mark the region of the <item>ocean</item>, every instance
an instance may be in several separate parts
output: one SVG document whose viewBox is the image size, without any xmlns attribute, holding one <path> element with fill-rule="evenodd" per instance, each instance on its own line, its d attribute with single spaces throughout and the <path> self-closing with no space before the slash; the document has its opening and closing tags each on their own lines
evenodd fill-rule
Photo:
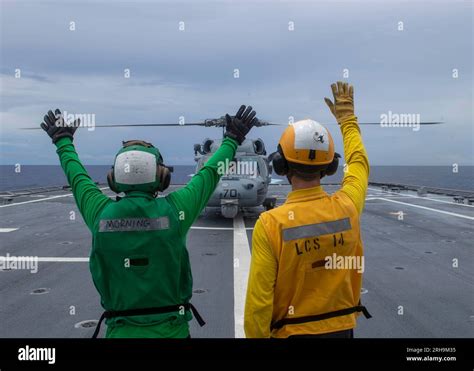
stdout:
<svg viewBox="0 0 474 371">
<path fill-rule="evenodd" d="M 430 187 L 446 188 L 462 190 L 474 190 L 474 166 L 459 166 L 458 172 L 453 172 L 452 166 L 371 166 L 370 182 L 386 182 L 413 185 L 422 185 Z M 14 165 L 0 165 L 0 191 L 8 191 L 20 189 L 50 186 L 62 186 L 67 184 L 65 175 L 59 165 L 22 165 L 17 173 Z M 172 184 L 186 184 L 190 179 L 190 174 L 194 173 L 195 167 L 191 165 L 174 166 L 174 172 L 172 176 Z M 99 165 L 85 166 L 92 179 L 100 183 L 106 183 L 106 175 L 111 166 Z M 344 171 L 340 168 L 334 176 L 323 178 L 322 183 L 335 182 L 340 182 Z M 283 178 L 275 175 L 274 178 Z"/>
</svg>

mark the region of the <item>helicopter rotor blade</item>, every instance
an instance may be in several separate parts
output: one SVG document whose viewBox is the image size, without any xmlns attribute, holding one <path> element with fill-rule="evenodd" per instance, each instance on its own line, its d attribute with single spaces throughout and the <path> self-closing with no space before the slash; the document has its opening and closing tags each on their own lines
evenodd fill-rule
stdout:
<svg viewBox="0 0 474 371">
<path fill-rule="evenodd" d="M 415 124 L 424 125 L 431 125 L 444 124 L 444 122 L 421 122 Z M 362 122 L 357 124 L 362 125 L 377 125 L 381 126 L 383 125 L 379 122 Z M 400 126 L 404 126 L 406 124 L 400 124 Z M 387 126 L 390 126 L 390 124 L 387 124 Z"/>
<path fill-rule="evenodd" d="M 203 123 L 186 123 L 182 124 L 174 123 L 161 124 L 151 123 L 146 123 L 144 124 L 120 124 L 100 125 L 95 125 L 95 127 L 161 127 L 161 126 L 165 127 L 184 126 L 205 126 L 205 124 Z"/>
<path fill-rule="evenodd" d="M 221 124 L 219 123 L 213 124 L 215 123 L 206 123 L 202 122 L 200 123 L 195 123 L 175 124 L 177 123 L 171 124 L 156 124 L 152 123 L 148 124 L 122 124 L 100 125 L 95 125 L 95 127 L 148 127 L 146 126 L 157 127 L 163 126 L 165 127 L 170 126 L 168 127 L 177 126 L 192 126 L 221 127 L 225 126 L 225 123 Z M 261 123 L 260 121 L 259 124 L 255 125 L 256 127 L 273 125 L 274 126 L 281 126 L 281 124 L 265 122 Z"/>
<path fill-rule="evenodd" d="M 162 124 L 154 123 L 132 124 L 121 124 L 99 125 L 94 125 L 94 127 L 108 128 L 119 127 L 178 127 L 193 126 L 216 127 L 222 127 L 226 125 L 223 123 L 214 122 L 212 123 L 200 122 L 198 123 L 195 122 L 191 123 L 186 123 L 182 124 L 176 123 L 170 123 Z M 273 123 L 266 121 L 259 121 L 254 127 L 271 126 L 286 126 L 290 123 Z M 441 121 L 434 121 L 432 122 L 420 122 L 419 125 L 432 125 L 445 124 Z M 357 125 L 377 125 L 382 126 L 381 122 L 361 122 Z M 21 130 L 37 130 L 42 128 L 38 126 L 39 127 L 18 128 Z M 337 125 L 337 123 L 323 123 L 323 125 Z M 400 126 L 405 126 L 405 124 L 400 124 Z M 388 124 L 386 125 L 389 127 L 392 125 Z"/>
<path fill-rule="evenodd" d="M 150 123 L 147 123 L 143 124 L 121 124 L 99 125 L 94 125 L 94 127 L 105 127 L 103 128 L 112 127 L 158 127 L 162 126 L 164 127 L 185 126 L 207 126 L 203 123 L 191 123 L 179 124 L 175 123 L 171 124 L 160 124 Z M 38 127 L 19 128 L 22 130 L 37 130 L 42 128 L 38 126 Z"/>
<path fill-rule="evenodd" d="M 433 125 L 444 124 L 443 120 L 438 122 L 420 122 L 419 125 Z M 358 125 L 377 125 L 381 126 L 383 125 L 379 122 L 359 122 Z M 264 125 L 271 125 L 286 126 L 291 124 L 289 123 L 282 123 L 280 124 L 268 123 Z M 337 123 L 322 123 L 322 125 L 340 125 Z M 406 126 L 406 124 L 399 124 L 399 126 Z M 388 127 L 392 126 L 392 125 L 388 124 L 387 125 Z M 397 125 L 393 125 L 394 126 L 396 126 Z"/>
</svg>

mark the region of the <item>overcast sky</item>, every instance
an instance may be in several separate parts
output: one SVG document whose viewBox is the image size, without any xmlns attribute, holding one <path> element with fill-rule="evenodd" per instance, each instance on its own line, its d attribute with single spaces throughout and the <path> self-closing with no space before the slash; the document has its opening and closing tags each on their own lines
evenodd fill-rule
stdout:
<svg viewBox="0 0 474 371">
<path fill-rule="evenodd" d="M 356 113 L 360 121 L 378 121 L 383 113 L 419 113 L 423 121 L 445 121 L 444 125 L 423 127 L 418 131 L 407 128 L 362 127 L 363 138 L 372 165 L 431 165 L 474 164 L 473 97 L 473 10 L 471 1 L 363 2 L 207 2 L 187 1 L 183 2 L 107 1 L 98 2 L 44 1 L 1 1 L 1 59 L 0 146 L 1 164 L 57 164 L 57 157 L 49 138 L 43 131 L 24 131 L 17 128 L 39 125 L 46 110 L 58 107 L 69 112 L 95 114 L 96 124 L 127 123 L 175 123 L 181 115 L 189 122 L 236 112 L 240 104 L 252 104 L 261 119 L 285 123 L 290 115 L 297 119 L 310 118 L 323 123 L 329 123 L 338 151 L 342 153 L 341 134 L 322 98 L 331 96 L 330 83 L 343 78 L 343 69 L 349 69 L 349 80 L 355 87 Z M 91 132 L 83 128 L 76 133 L 75 142 L 81 159 L 87 164 L 110 164 L 124 139 L 146 139 L 158 146 L 168 164 L 193 164 L 193 145 L 206 137 L 219 137 L 219 129 L 179 127 L 175 128 L 100 129 Z M 274 149 L 284 127 L 255 128 L 249 136 L 263 138 L 269 150 Z M 129 80 L 123 77 L 126 68 L 131 72 Z M 21 69 L 21 78 L 15 78 L 15 69 Z M 239 69 L 240 77 L 234 79 L 234 69 Z M 185 32 L 179 30 L 179 22 L 184 22 Z M 294 31 L 289 31 L 289 22 L 294 22 Z M 453 69 L 458 69 L 458 78 L 453 78 Z M 75 22 L 75 31 L 70 30 L 70 22 Z M 399 31 L 399 22 L 403 22 L 403 31 Z"/>
</svg>

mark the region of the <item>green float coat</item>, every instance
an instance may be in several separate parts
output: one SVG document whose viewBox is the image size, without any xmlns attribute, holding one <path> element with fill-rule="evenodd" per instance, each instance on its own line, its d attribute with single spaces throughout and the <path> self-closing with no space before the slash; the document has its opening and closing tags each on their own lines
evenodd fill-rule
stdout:
<svg viewBox="0 0 474 371">
<path fill-rule="evenodd" d="M 192 224 L 202 211 L 216 187 L 220 177 L 217 170 L 220 161 L 233 160 L 238 142 L 228 138 L 223 140 L 222 145 L 185 187 L 169 194 L 165 197 L 155 198 L 147 193 L 136 191 L 131 192 L 117 202 L 104 195 L 91 179 L 81 163 L 69 138 L 63 138 L 56 143 L 58 154 L 80 212 L 93 235 L 92 249 L 90 259 L 90 268 L 94 283 L 101 296 L 101 304 L 105 310 L 122 310 L 165 306 L 188 303 L 192 295 L 192 277 L 188 253 L 186 247 L 186 236 Z M 192 318 L 191 312 L 181 313 L 175 312 L 153 315 L 126 317 L 118 317 L 107 320 L 107 337 L 187 337 L 189 333 L 188 321 Z"/>
</svg>

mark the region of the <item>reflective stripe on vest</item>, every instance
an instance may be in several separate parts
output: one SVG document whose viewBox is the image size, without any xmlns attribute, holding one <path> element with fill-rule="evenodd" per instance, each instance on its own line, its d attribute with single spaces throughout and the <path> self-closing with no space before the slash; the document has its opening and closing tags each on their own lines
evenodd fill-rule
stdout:
<svg viewBox="0 0 474 371">
<path fill-rule="evenodd" d="M 338 220 L 313 224 L 294 227 L 283 229 L 283 239 L 285 242 L 293 240 L 306 238 L 313 237 L 318 237 L 322 235 L 346 231 L 351 229 L 350 217 Z"/>
</svg>

